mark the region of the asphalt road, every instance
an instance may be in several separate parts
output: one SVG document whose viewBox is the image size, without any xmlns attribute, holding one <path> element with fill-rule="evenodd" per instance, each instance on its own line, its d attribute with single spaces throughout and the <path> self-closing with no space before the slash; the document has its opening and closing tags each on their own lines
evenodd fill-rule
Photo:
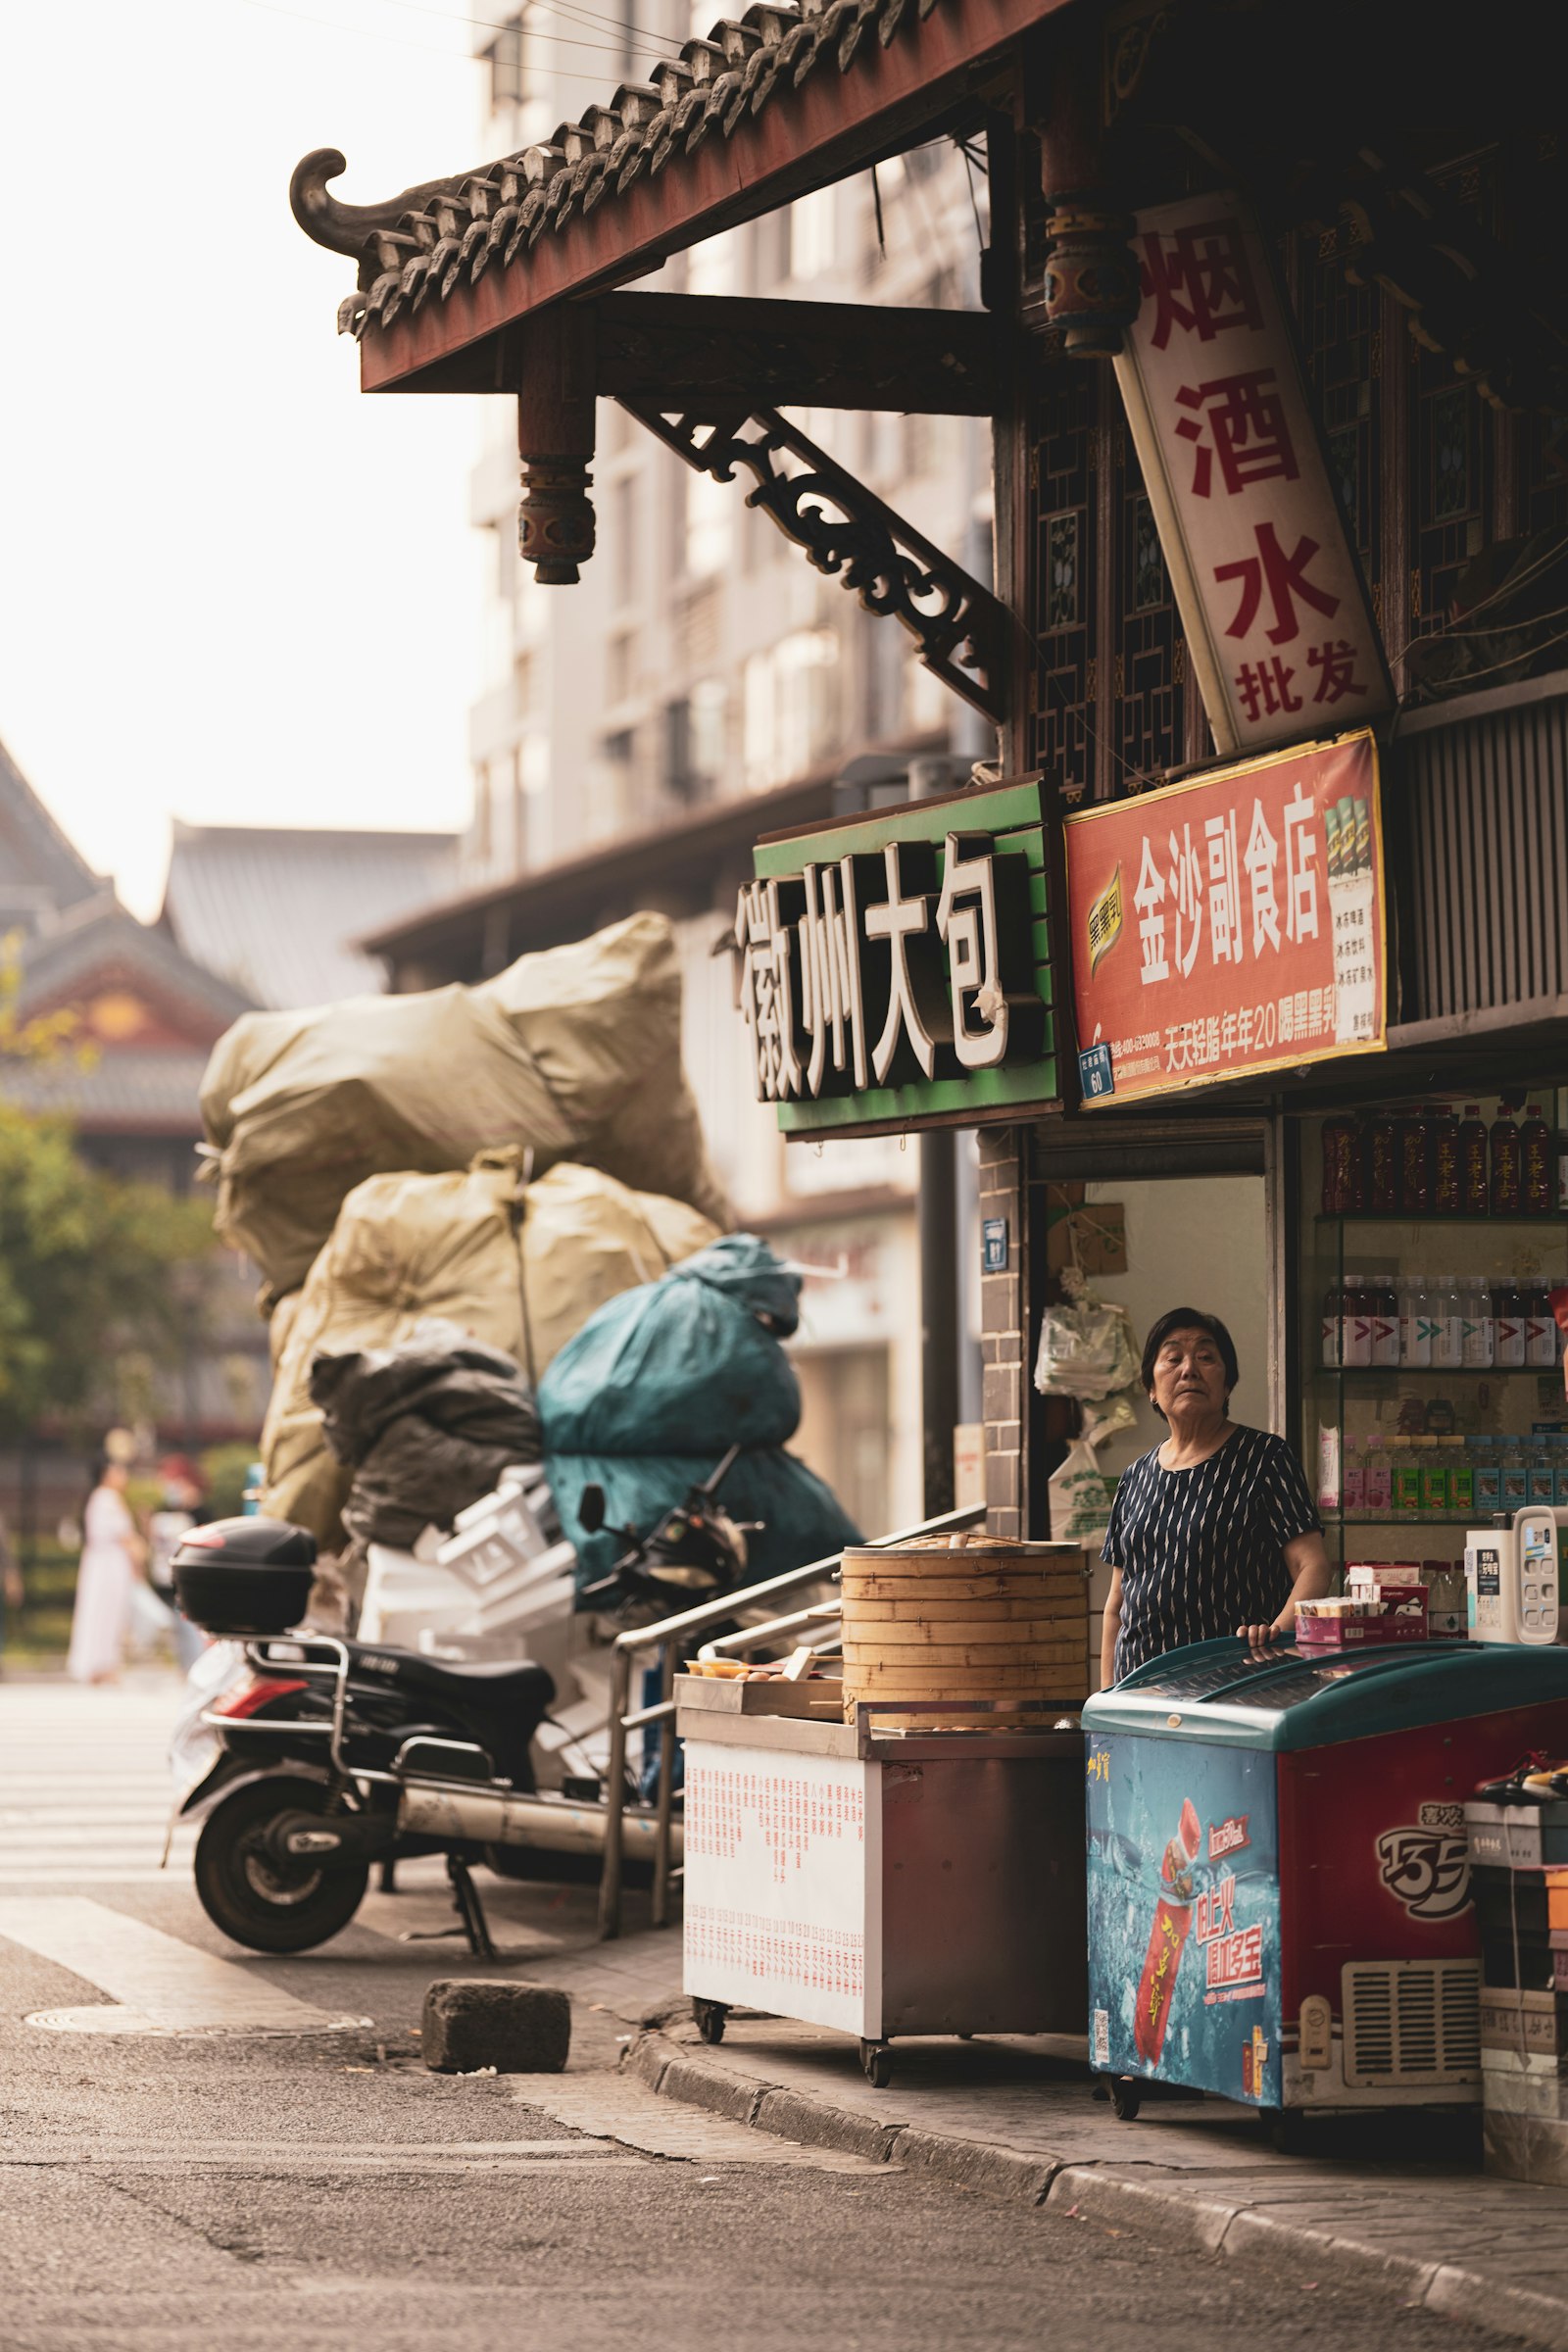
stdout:
<svg viewBox="0 0 1568 2352">
<path fill-rule="evenodd" d="M 558 1889 L 492 1888 L 502 1936 L 527 1958 L 514 1971 L 574 1988 L 573 2065 L 559 2081 L 429 2076 L 415 2033 L 429 1977 L 467 1972 L 459 1945 L 399 1942 L 400 1923 L 441 1924 L 439 1888 L 381 1898 L 326 1952 L 285 1963 L 239 1956 L 203 1920 L 184 1867 L 157 1874 L 157 1705 L 125 1695 L 59 1694 L 59 1704 L 0 1685 L 0 2338 L 8 2352 L 330 2352 L 633 2347 L 640 2352 L 946 2352 L 957 2345 L 1027 2349 L 1334 2343 L 1345 2351 L 1496 2344 L 1503 2340 L 1346 2287 L 1330 2272 L 1309 2279 L 1164 2250 L 1146 2239 L 784 2142 L 663 2102 L 613 2071 L 619 2042 L 649 1987 L 673 1977 L 670 1945 L 636 1939 L 600 1958 L 583 1953 L 585 1900 Z M 125 2031 L 127 1985 L 167 2020 Z M 112 2010 L 122 2031 L 81 2032 L 81 2013 Z M 167 2024 L 184 2002 L 203 2027 Z"/>
</svg>

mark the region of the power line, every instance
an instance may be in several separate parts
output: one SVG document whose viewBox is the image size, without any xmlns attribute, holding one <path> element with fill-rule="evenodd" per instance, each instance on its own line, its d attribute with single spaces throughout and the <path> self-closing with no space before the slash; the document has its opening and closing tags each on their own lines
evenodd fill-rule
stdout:
<svg viewBox="0 0 1568 2352">
<path fill-rule="evenodd" d="M 283 5 L 281 0 L 242 0 L 240 4 L 344 34 L 472 65 L 483 62 L 466 50 L 460 51 L 410 40 L 393 33 L 352 25 Z M 535 34 L 529 36 L 585 52 L 593 51 L 621 59 L 623 51 L 574 36 Z M 569 69 L 552 68 L 564 78 L 587 79 L 602 88 L 607 75 L 599 71 L 573 74 Z"/>
<path fill-rule="evenodd" d="M 660 44 L 679 53 L 681 44 L 664 35 L 640 29 L 603 13 L 577 4 L 575 0 L 526 0 L 516 16 L 504 20 L 486 20 L 475 17 L 454 18 L 448 11 L 428 5 L 428 0 L 382 0 L 383 5 L 397 6 L 411 12 L 443 18 L 448 23 L 460 22 L 479 29 L 502 31 L 521 30 L 530 38 L 553 37 L 534 33 L 529 19 L 535 14 L 557 15 L 567 21 L 574 19 L 621 34 L 625 39 Z M 623 48 L 617 47 L 612 54 L 623 55 Z"/>
</svg>

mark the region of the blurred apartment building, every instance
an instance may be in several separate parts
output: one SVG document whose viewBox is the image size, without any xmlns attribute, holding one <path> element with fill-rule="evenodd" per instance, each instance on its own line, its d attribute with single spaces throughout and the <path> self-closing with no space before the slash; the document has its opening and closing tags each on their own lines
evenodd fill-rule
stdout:
<svg viewBox="0 0 1568 2352">
<path fill-rule="evenodd" d="M 745 1223 L 820 1275 L 808 1281 L 797 1356 L 807 1406 L 799 1446 L 869 1531 L 917 1519 L 922 1496 L 916 1153 L 894 1138 L 784 1147 L 772 1111 L 756 1103 L 724 942 L 759 835 L 864 805 L 867 788 L 904 799 L 913 761 L 929 789 L 959 781 L 994 743 L 965 708 L 917 662 L 906 631 L 871 614 L 745 502 L 750 476 L 723 483 L 695 472 L 615 402 L 601 402 L 593 474 L 598 545 L 576 587 L 540 586 L 518 560 L 515 404 L 486 403 L 485 446 L 470 479 L 469 516 L 493 546 L 484 626 L 488 687 L 469 714 L 475 803 L 456 898 L 369 935 L 399 989 L 470 978 L 646 906 L 676 922 L 686 976 L 686 1057 L 714 1157 Z M 936 142 L 690 251 L 638 290 L 976 309 L 986 180 L 950 142 Z M 526 10 L 486 33 L 489 108 L 479 147 L 491 155 L 535 144 L 712 22 L 713 8 L 648 0 L 619 45 L 608 14 L 571 45 L 578 19 Z M 939 547 L 990 578 L 990 446 L 983 420 L 815 410 L 791 420 Z M 960 1388 L 959 1419 L 978 1419 L 978 1339 L 969 1395 Z"/>
</svg>

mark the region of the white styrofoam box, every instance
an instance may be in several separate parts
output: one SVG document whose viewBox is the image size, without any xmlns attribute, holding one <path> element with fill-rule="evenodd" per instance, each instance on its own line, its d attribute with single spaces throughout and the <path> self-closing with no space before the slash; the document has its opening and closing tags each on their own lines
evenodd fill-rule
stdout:
<svg viewBox="0 0 1568 2352">
<path fill-rule="evenodd" d="M 510 1569 L 545 1554 L 551 1548 L 527 1491 L 517 1484 L 505 1485 L 459 1515 L 453 1535 L 439 1547 L 440 1563 L 479 1592 L 492 1585 Z"/>
<path fill-rule="evenodd" d="M 358 1631 L 359 1640 L 416 1648 L 423 1632 L 455 1630 L 472 1615 L 473 1592 L 438 1564 L 419 1559 L 415 1552 L 372 1543 L 368 1548 L 368 1573 Z"/>
</svg>

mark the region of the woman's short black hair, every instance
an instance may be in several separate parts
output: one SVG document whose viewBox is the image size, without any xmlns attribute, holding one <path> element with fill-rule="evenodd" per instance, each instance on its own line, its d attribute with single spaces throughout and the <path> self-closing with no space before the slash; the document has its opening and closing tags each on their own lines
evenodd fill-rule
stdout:
<svg viewBox="0 0 1568 2352">
<path fill-rule="evenodd" d="M 1204 1332 L 1212 1339 L 1220 1354 L 1225 1377 L 1227 1397 L 1240 1381 L 1239 1365 L 1234 1343 L 1227 1327 L 1218 1316 L 1187 1306 L 1180 1306 L 1160 1316 L 1150 1329 L 1144 1348 L 1140 1376 L 1146 1394 L 1152 1395 L 1153 1371 L 1160 1349 L 1175 1331 L 1195 1329 Z"/>
</svg>

